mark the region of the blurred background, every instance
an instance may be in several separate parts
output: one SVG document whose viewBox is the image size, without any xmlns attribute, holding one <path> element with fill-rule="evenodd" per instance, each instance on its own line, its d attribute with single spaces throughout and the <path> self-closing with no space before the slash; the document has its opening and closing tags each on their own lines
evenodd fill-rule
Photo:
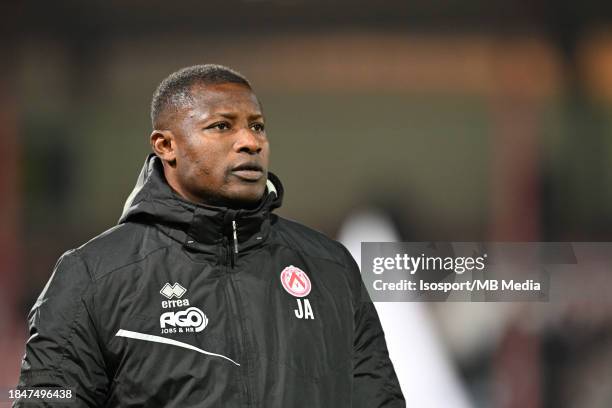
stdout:
<svg viewBox="0 0 612 408">
<path fill-rule="evenodd" d="M 148 151 L 150 98 L 159 81 L 178 68 L 201 63 L 219 63 L 235 68 L 249 78 L 263 103 L 272 150 L 272 169 L 284 183 L 287 195 L 279 213 L 339 238 L 364 216 L 385 231 L 382 236 L 408 241 L 612 241 L 612 21 L 611 4 L 598 1 L 410 1 L 231 0 L 222 2 L 141 0 L 81 2 L 61 0 L 53 2 L 13 2 L 2 5 L 0 107 L 3 158 L 0 162 L 0 387 L 15 385 L 27 335 L 26 316 L 60 255 L 115 225 Z M 391 325 L 400 326 L 421 339 L 404 338 L 391 350 L 408 401 L 418 407 L 612 407 L 612 314 L 609 307 L 597 302 L 558 302 L 543 303 L 426 303 L 391 312 Z M 409 373 L 418 373 L 426 388 L 416 386 Z M 366 227 L 361 240 L 373 240 Z"/>
</svg>

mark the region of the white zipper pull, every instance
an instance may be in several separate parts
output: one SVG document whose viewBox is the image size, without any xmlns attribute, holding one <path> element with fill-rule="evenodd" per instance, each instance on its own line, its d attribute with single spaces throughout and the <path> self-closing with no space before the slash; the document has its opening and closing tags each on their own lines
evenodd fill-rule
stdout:
<svg viewBox="0 0 612 408">
<path fill-rule="evenodd" d="M 236 221 L 234 220 L 232 221 L 233 231 L 234 250 L 234 253 L 238 254 L 238 247 L 237 230 Z"/>
</svg>

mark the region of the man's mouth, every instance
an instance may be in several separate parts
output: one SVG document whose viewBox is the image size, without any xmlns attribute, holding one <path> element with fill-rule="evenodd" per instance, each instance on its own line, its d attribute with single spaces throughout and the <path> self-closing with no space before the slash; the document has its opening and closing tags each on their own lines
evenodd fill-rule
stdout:
<svg viewBox="0 0 612 408">
<path fill-rule="evenodd" d="M 263 168 L 259 164 L 255 163 L 244 163 L 237 166 L 232 169 L 232 173 L 243 180 L 248 181 L 254 182 L 260 180 L 264 175 Z"/>
</svg>

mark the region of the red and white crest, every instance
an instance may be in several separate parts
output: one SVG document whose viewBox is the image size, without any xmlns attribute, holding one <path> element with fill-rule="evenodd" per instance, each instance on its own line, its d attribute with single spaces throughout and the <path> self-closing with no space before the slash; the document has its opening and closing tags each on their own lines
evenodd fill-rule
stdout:
<svg viewBox="0 0 612 408">
<path fill-rule="evenodd" d="M 292 265 L 288 266 L 289 267 L 284 268 L 280 275 L 281 282 L 285 290 L 292 295 L 298 297 L 305 297 L 311 292 L 311 283 L 309 278 L 305 272 L 298 268 Z"/>
</svg>

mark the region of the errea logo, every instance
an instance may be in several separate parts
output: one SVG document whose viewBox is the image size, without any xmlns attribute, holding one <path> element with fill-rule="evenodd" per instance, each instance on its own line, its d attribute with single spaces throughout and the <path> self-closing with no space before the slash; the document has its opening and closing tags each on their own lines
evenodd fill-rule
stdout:
<svg viewBox="0 0 612 408">
<path fill-rule="evenodd" d="M 168 299 L 173 299 L 171 298 L 175 297 L 178 299 L 182 297 L 187 290 L 187 289 L 180 285 L 179 283 L 175 282 L 173 286 L 168 283 L 165 284 L 160 291 L 161 294 Z"/>
<path fill-rule="evenodd" d="M 160 316 L 159 322 L 162 334 L 190 333 L 201 332 L 208 324 L 208 319 L 201 309 L 191 306 L 188 298 L 181 298 L 188 290 L 177 282 L 172 285 L 166 282 L 159 293 L 169 300 L 162 300 L 161 305 L 162 309 L 170 309 L 188 307 L 186 310 L 174 310 L 163 312 Z"/>
</svg>

